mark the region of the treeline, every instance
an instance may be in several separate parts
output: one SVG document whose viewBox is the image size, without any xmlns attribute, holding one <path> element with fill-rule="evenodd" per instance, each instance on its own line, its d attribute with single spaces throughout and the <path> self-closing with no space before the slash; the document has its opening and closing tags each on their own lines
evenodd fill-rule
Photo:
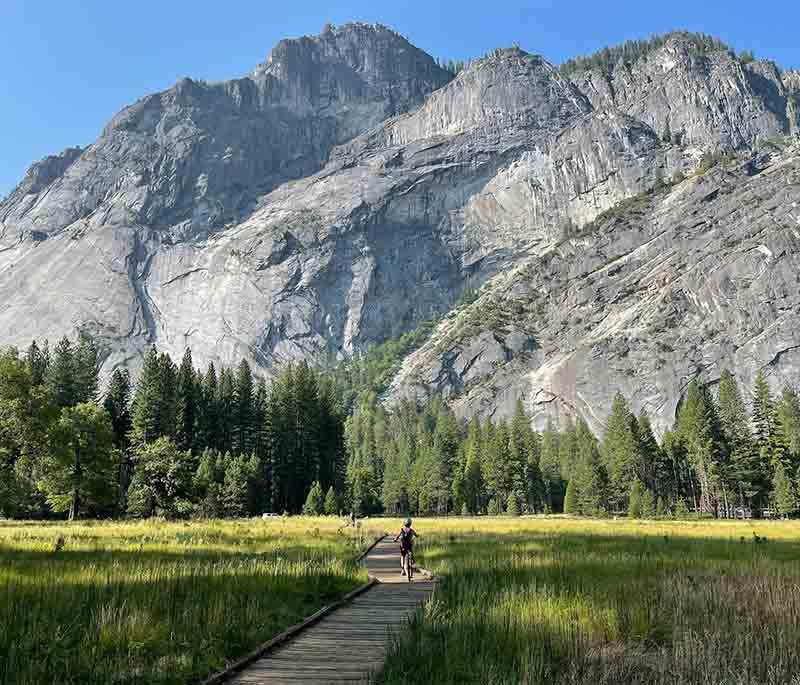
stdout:
<svg viewBox="0 0 800 685">
<path fill-rule="evenodd" d="M 436 62 L 439 67 L 450 72 L 455 76 L 470 65 L 469 61 L 437 58 Z"/>
<path fill-rule="evenodd" d="M 233 369 L 196 369 L 188 348 L 179 366 L 154 348 L 148 351 L 135 389 L 126 371 L 115 371 L 102 397 L 98 389 L 98 352 L 89 339 L 63 340 L 52 350 L 34 343 L 22 354 L 11 348 L 0 353 L 0 515 L 15 517 L 69 516 L 202 517 L 257 515 L 264 512 L 357 513 L 499 514 L 564 512 L 588 515 L 627 514 L 633 516 L 682 515 L 691 511 L 718 517 L 792 515 L 797 512 L 800 471 L 800 399 L 790 387 L 774 398 L 763 375 L 757 376 L 749 409 L 733 375 L 724 371 L 714 394 L 695 380 L 688 385 L 674 425 L 658 443 L 646 415 L 634 416 L 623 396 L 616 396 L 603 434 L 597 437 L 581 419 L 535 432 L 520 402 L 510 421 L 460 421 L 440 399 L 419 406 L 408 401 L 388 411 L 377 398 L 395 364 L 398 350 L 416 347 L 430 332 L 424 327 L 400 341 L 329 371 L 314 371 L 304 364 L 288 365 L 267 387 L 243 360 Z"/>
<path fill-rule="evenodd" d="M 659 35 L 655 35 L 647 39 L 635 40 L 629 40 L 613 47 L 605 47 L 591 55 L 569 59 L 560 65 L 560 69 L 566 76 L 578 71 L 596 69 L 606 72 L 611 72 L 620 61 L 630 65 L 662 46 L 671 39 L 677 37 L 682 37 L 688 40 L 698 54 L 706 54 L 720 51 L 733 52 L 722 40 L 706 34 L 680 31 Z M 740 56 L 741 61 L 752 61 L 754 57 L 751 51 L 743 51 Z"/>
<path fill-rule="evenodd" d="M 343 437 L 344 419 L 331 378 L 300 364 L 287 366 L 268 387 L 255 379 L 246 360 L 233 369 L 209 367 L 203 372 L 195 368 L 188 348 L 179 366 L 153 347 L 146 356 L 138 385 L 133 389 L 127 372 L 115 371 L 103 398 L 98 393 L 98 355 L 93 343 L 85 337 L 74 343 L 65 337 L 53 350 L 33 343 L 23 355 L 13 348 L 0 352 L 0 515 L 19 517 L 40 517 L 66 512 L 70 516 L 240 516 L 272 511 L 298 513 L 314 483 L 328 494 L 327 505 L 339 507 L 346 466 Z"/>
<path fill-rule="evenodd" d="M 362 513 L 481 513 L 564 512 L 588 515 L 628 514 L 632 516 L 683 515 L 690 511 L 718 517 L 793 515 L 798 509 L 798 482 L 800 462 L 800 404 L 796 391 L 787 387 L 778 399 L 772 397 L 763 374 L 756 379 L 752 413 L 748 411 L 734 376 L 724 371 L 715 397 L 696 380 L 689 384 L 675 423 L 658 444 L 647 415 L 634 416 L 623 396 L 616 396 L 606 428 L 599 440 L 582 420 L 535 433 L 520 403 L 511 421 L 490 422 L 474 419 L 464 426 L 441 401 L 419 408 L 407 402 L 390 413 L 374 402 L 363 400 L 346 424 L 348 458 L 347 483 L 354 507 Z"/>
</svg>

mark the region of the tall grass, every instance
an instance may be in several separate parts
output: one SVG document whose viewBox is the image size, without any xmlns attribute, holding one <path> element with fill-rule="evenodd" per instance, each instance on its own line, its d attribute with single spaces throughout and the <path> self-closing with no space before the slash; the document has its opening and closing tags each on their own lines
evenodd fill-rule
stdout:
<svg viewBox="0 0 800 685">
<path fill-rule="evenodd" d="M 442 575 L 440 590 L 406 636 L 393 649 L 381 679 L 383 683 L 579 683 L 584 684 L 655 683 L 800 683 L 800 523 L 662 522 L 597 521 L 560 519 L 415 520 L 415 528 L 421 533 L 417 561 Z"/>
<path fill-rule="evenodd" d="M 128 523 L 40 524 L 0 522 L 0 684 L 37 685 L 44 683 L 193 683 L 365 581 L 366 574 L 354 561 L 358 547 L 371 541 L 369 530 L 356 535 L 338 531 L 340 523 L 332 518 L 302 518 L 200 523 Z"/>
</svg>

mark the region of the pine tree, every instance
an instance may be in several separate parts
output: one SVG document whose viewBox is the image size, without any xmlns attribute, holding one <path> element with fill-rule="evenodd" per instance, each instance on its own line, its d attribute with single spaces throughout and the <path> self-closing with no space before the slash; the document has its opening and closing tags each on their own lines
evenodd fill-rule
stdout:
<svg viewBox="0 0 800 685">
<path fill-rule="evenodd" d="M 642 513 L 643 509 L 642 502 L 642 497 L 645 489 L 641 481 L 637 478 L 631 483 L 628 499 L 628 517 L 634 519 L 642 518 Z"/>
<path fill-rule="evenodd" d="M 601 460 L 597 441 L 586 423 L 581 418 L 576 425 L 575 439 L 576 453 L 576 460 L 573 479 L 576 483 L 579 492 L 578 505 L 580 513 L 587 515 L 601 515 L 609 510 L 609 482 L 607 474 Z"/>
<path fill-rule="evenodd" d="M 199 463 L 193 478 L 194 497 L 198 500 L 197 512 L 204 518 L 216 518 L 222 516 L 223 512 L 222 505 L 222 486 L 225 471 L 224 464 L 220 459 L 220 455 L 214 450 L 206 448 L 200 456 Z"/>
<path fill-rule="evenodd" d="M 641 498 L 641 517 L 648 519 L 653 518 L 656 514 L 656 503 L 655 498 L 651 490 L 644 488 Z"/>
<path fill-rule="evenodd" d="M 226 464 L 221 494 L 222 509 L 225 516 L 235 518 L 245 516 L 248 512 L 249 472 L 246 456 L 240 454 L 234 455 L 226 453 L 224 459 Z"/>
<path fill-rule="evenodd" d="M 324 513 L 329 516 L 335 516 L 338 512 L 338 501 L 333 486 L 330 486 L 326 495 L 324 502 Z"/>
<path fill-rule="evenodd" d="M 50 362 L 49 346 L 46 340 L 41 349 L 34 339 L 30 345 L 26 353 L 26 360 L 31 380 L 32 386 L 38 386 L 43 384 L 46 378 Z"/>
<path fill-rule="evenodd" d="M 520 510 L 519 501 L 517 495 L 513 492 L 508 495 L 506 509 L 506 513 L 510 516 L 520 516 Z"/>
<path fill-rule="evenodd" d="M 579 502 L 580 494 L 575 479 L 568 481 L 563 505 L 564 513 L 569 514 L 575 514 L 579 513 Z"/>
<path fill-rule="evenodd" d="M 680 437 L 686 449 L 687 457 L 697 476 L 700 487 L 699 498 L 695 497 L 699 510 L 716 514 L 718 488 L 720 484 L 719 471 L 719 454 L 720 446 L 715 435 L 713 409 L 706 390 L 694 379 L 688 386 L 686 396 L 679 407 L 677 424 Z"/>
<path fill-rule="evenodd" d="M 173 437 L 175 432 L 176 406 L 176 375 L 174 365 L 167 355 L 159 355 L 155 347 L 151 347 L 145 359 L 140 378 L 134 395 L 132 415 L 132 441 L 138 446 L 152 442 L 161 437 Z"/>
<path fill-rule="evenodd" d="M 518 398 L 515 408 L 515 412 L 510 425 L 509 436 L 509 471 L 508 478 L 511 490 L 517 493 L 527 493 L 529 488 L 529 467 L 532 460 L 535 464 L 534 447 L 534 439 L 529 420 L 525 412 L 522 400 Z M 522 499 L 527 502 L 527 496 Z"/>
<path fill-rule="evenodd" d="M 550 421 L 542 434 L 541 446 L 540 469 L 544 493 L 545 503 L 549 511 L 560 511 L 563 507 L 563 499 L 565 495 L 565 485 L 561 474 L 559 454 L 559 434 L 554 428 Z"/>
<path fill-rule="evenodd" d="M 93 402 L 97 401 L 99 382 L 99 363 L 97 346 L 92 339 L 82 333 L 74 350 L 74 386 L 77 403 Z"/>
<path fill-rule="evenodd" d="M 129 444 L 129 435 L 132 423 L 130 407 L 131 385 L 129 371 L 117 369 L 112 374 L 103 404 L 110 417 L 113 433 L 114 447 L 123 451 L 127 449 Z"/>
<path fill-rule="evenodd" d="M 559 468 L 561 476 L 564 481 L 568 481 L 572 479 L 574 467 L 577 461 L 576 436 L 576 428 L 575 423 L 571 417 L 566 418 L 563 429 L 560 432 L 558 438 L 559 460 Z"/>
<path fill-rule="evenodd" d="M 509 431 L 506 423 L 502 420 L 491 432 L 491 438 L 487 444 L 487 450 L 483 455 L 483 471 L 487 489 L 491 497 L 498 503 L 507 501 L 509 494 L 513 491 L 514 483 L 511 468 L 511 456 L 509 446 Z"/>
<path fill-rule="evenodd" d="M 439 495 L 438 509 L 439 513 L 445 513 L 449 510 L 450 497 L 454 475 L 459 463 L 459 448 L 461 437 L 458 422 L 453 412 L 442 403 L 437 413 L 433 441 L 433 448 L 437 455 L 436 457 L 440 482 L 438 483 Z"/>
<path fill-rule="evenodd" d="M 796 471 L 800 465 L 800 399 L 797 392 L 788 386 L 783 389 L 781 397 L 776 406 L 775 418 L 776 430 L 779 436 L 780 448 L 785 462 L 791 471 Z"/>
<path fill-rule="evenodd" d="M 469 425 L 464 451 L 465 455 L 464 474 L 462 483 L 463 499 L 470 513 L 477 514 L 483 509 L 485 498 L 485 490 L 481 462 L 481 448 L 482 430 L 478 418 L 474 417 Z"/>
<path fill-rule="evenodd" d="M 196 433 L 198 424 L 197 398 L 197 387 L 193 362 L 190 348 L 186 347 L 177 375 L 176 420 L 176 444 L 180 450 L 196 451 L 197 447 Z"/>
<path fill-rule="evenodd" d="M 236 417 L 235 412 L 236 403 L 235 392 L 235 379 L 230 369 L 223 367 L 219 373 L 219 383 L 217 401 L 218 422 L 217 427 L 217 436 L 218 440 L 217 449 L 222 452 L 231 451 L 233 447 Z"/>
<path fill-rule="evenodd" d="M 410 466 L 395 441 L 390 441 L 384 449 L 385 455 L 385 466 L 382 487 L 382 500 L 384 512 L 398 514 L 409 510 L 408 484 L 410 477 Z"/>
<path fill-rule="evenodd" d="M 222 442 L 220 431 L 220 420 L 218 402 L 219 391 L 217 373 L 214 365 L 212 362 L 206 370 L 201 383 L 199 417 L 199 424 L 200 442 L 204 448 L 213 448 L 218 449 Z"/>
<path fill-rule="evenodd" d="M 797 494 L 794 483 L 786 472 L 786 469 L 782 461 L 777 461 L 774 468 L 774 473 L 772 481 L 772 498 L 774 506 L 778 513 L 785 517 L 793 514 L 797 511 L 798 505 L 798 501 Z"/>
<path fill-rule="evenodd" d="M 755 446 L 759 452 L 766 449 L 770 457 L 774 430 L 775 409 L 770 389 L 763 372 L 759 371 L 755 380 L 753 395 L 753 419 Z"/>
<path fill-rule="evenodd" d="M 289 511 L 299 511 L 303 504 L 302 496 L 320 476 L 320 449 L 321 437 L 319 429 L 321 421 L 319 399 L 319 390 L 316 376 L 306 363 L 302 362 L 296 366 L 294 375 L 295 391 L 295 410 L 291 421 L 294 439 L 292 479 L 294 483 L 292 507 Z M 375 466 L 376 450 L 366 456 L 371 460 L 372 471 L 378 481 L 383 469 Z"/>
<path fill-rule="evenodd" d="M 619 392 L 615 395 L 603 439 L 601 451 L 603 456 L 603 464 L 609 476 L 610 486 L 611 506 L 618 511 L 624 511 L 627 507 L 627 498 L 631 483 L 641 470 L 637 461 L 638 438 L 636 432 L 637 424 L 624 397 Z"/>
<path fill-rule="evenodd" d="M 235 381 L 234 436 L 233 448 L 236 453 L 242 454 L 249 453 L 253 450 L 256 440 L 256 426 L 254 388 L 253 378 L 250 366 L 247 361 L 243 359 L 238 367 Z"/>
<path fill-rule="evenodd" d="M 729 371 L 723 370 L 720 377 L 718 407 L 720 422 L 725 443 L 729 453 L 729 479 L 733 497 L 741 508 L 750 506 L 754 499 L 763 501 L 764 485 L 763 476 L 760 472 L 758 455 L 750 429 L 748 415 L 735 378 Z"/>
<path fill-rule="evenodd" d="M 53 357 L 46 372 L 45 382 L 54 405 L 59 408 L 75 406 L 78 402 L 78 390 L 76 386 L 76 370 L 75 353 L 72 343 L 68 338 L 64 336 L 54 348 Z"/>
<path fill-rule="evenodd" d="M 253 516 L 269 510 L 269 500 L 268 495 L 269 491 L 267 483 L 265 465 L 256 453 L 252 453 L 246 460 L 247 482 L 247 514 Z"/>
<path fill-rule="evenodd" d="M 655 492 L 670 493 L 674 491 L 674 474 L 666 455 L 659 445 L 653 432 L 651 422 L 643 411 L 636 420 L 636 425 L 638 476 L 646 487 Z"/>
<path fill-rule="evenodd" d="M 124 510 L 128 490 L 133 471 L 133 463 L 130 451 L 130 436 L 132 421 L 130 404 L 131 386 L 129 372 L 125 370 L 116 369 L 112 375 L 103 405 L 111 421 L 113 437 L 113 445 L 119 451 L 120 468 L 119 472 L 120 502 Z"/>
<path fill-rule="evenodd" d="M 318 481 L 315 481 L 312 485 L 307 496 L 302 510 L 304 515 L 314 516 L 323 514 L 324 508 L 324 498 L 322 489 Z"/>
</svg>

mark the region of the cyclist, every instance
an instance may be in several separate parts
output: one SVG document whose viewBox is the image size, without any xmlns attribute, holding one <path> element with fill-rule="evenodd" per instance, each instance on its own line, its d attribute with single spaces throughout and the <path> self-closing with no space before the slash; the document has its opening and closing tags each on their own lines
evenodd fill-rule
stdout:
<svg viewBox="0 0 800 685">
<path fill-rule="evenodd" d="M 399 532 L 393 541 L 397 542 L 400 541 L 401 565 L 401 575 L 407 575 L 406 569 L 406 565 L 409 553 L 413 554 L 413 540 L 418 536 L 415 530 L 411 527 L 412 521 L 410 518 L 406 518 Z"/>
</svg>

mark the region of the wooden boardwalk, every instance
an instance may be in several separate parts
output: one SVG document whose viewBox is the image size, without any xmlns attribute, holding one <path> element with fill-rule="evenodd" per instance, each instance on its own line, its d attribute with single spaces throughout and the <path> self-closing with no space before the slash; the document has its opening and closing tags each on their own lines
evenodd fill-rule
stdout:
<svg viewBox="0 0 800 685">
<path fill-rule="evenodd" d="M 277 648 L 239 673 L 230 681 L 242 685 L 268 684 L 273 685 L 297 685 L 301 683 L 368 683 L 371 675 L 381 668 L 392 636 L 405 627 L 409 617 L 432 594 L 434 582 L 419 573 L 410 584 L 400 573 L 398 545 L 386 536 L 371 550 L 363 562 L 371 576 L 379 582 L 346 605 L 332 612 L 285 644 Z"/>
</svg>

